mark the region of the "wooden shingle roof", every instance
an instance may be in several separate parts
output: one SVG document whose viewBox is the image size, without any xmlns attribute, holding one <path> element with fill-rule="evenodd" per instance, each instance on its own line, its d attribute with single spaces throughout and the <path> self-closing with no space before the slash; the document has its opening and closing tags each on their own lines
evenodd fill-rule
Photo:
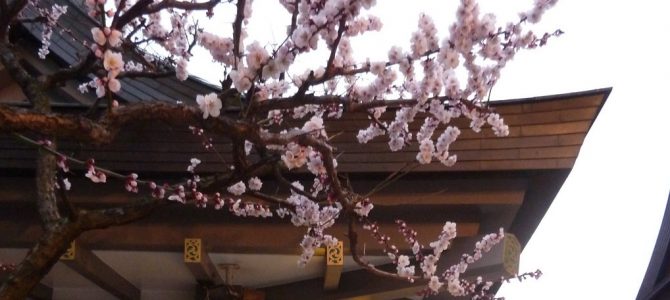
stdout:
<svg viewBox="0 0 670 300">
<path fill-rule="evenodd" d="M 54 30 L 51 39 L 51 44 L 49 48 L 52 54 L 47 59 L 56 60 L 63 66 L 73 65 L 89 53 L 83 43 L 93 44 L 90 28 L 97 26 L 96 22 L 83 11 L 81 6 L 76 4 L 77 0 L 44 0 L 39 3 L 44 6 L 52 3 L 69 6 L 67 12 L 59 20 L 60 29 Z M 117 95 L 118 99 L 130 103 L 144 101 L 159 101 L 172 102 L 181 101 L 187 103 L 195 103 L 195 94 L 204 94 L 216 91 L 217 87 L 206 82 L 194 76 L 184 81 L 180 81 L 174 75 L 162 78 L 125 78 L 121 80 L 123 88 Z M 23 25 L 35 41 L 41 40 L 42 25 L 38 23 L 27 23 Z M 29 6 L 23 11 L 28 17 L 37 15 L 36 8 Z M 78 84 L 91 80 L 83 77 Z M 131 57 L 136 54 L 127 56 Z"/>
<path fill-rule="evenodd" d="M 337 149 L 340 172 L 352 173 L 365 172 L 394 172 L 408 167 L 414 172 L 489 171 L 500 170 L 568 169 L 573 166 L 584 138 L 609 93 L 610 88 L 583 92 L 509 101 L 494 102 L 492 106 L 503 116 L 510 127 L 509 137 L 498 138 L 486 127 L 479 133 L 472 132 L 463 120 L 455 120 L 454 124 L 462 130 L 461 136 L 450 148 L 451 152 L 458 155 L 458 162 L 455 166 L 448 168 L 436 162 L 426 165 L 417 165 L 415 158 L 418 148 L 416 143 L 398 152 L 389 152 L 387 137 L 379 137 L 366 144 L 359 144 L 356 140 L 357 131 L 370 123 L 364 114 L 348 115 L 341 119 L 326 121 L 330 135 L 338 134 L 331 142 Z M 224 137 L 210 136 L 218 153 L 204 150 L 200 138 L 193 135 L 188 128 L 174 128 L 159 124 L 146 124 L 141 127 L 125 129 L 113 144 L 96 147 L 62 142 L 60 148 L 80 158 L 94 157 L 100 166 L 112 166 L 121 171 L 144 172 L 183 172 L 190 157 L 197 157 L 203 161 L 200 171 L 205 173 L 220 171 L 227 167 L 218 156 L 230 157 L 231 145 Z M 8 168 L 33 169 L 35 149 L 17 143 L 6 137 L 1 137 L 0 164 Z M 420 122 L 414 122 L 411 129 L 417 130 Z M 391 111 L 383 117 L 389 120 L 393 115 Z"/>
</svg>

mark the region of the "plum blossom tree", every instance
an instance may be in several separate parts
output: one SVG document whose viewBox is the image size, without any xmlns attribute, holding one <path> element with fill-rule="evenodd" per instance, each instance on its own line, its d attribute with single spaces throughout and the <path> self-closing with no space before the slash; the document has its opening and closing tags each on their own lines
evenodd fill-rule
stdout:
<svg viewBox="0 0 670 300">
<path fill-rule="evenodd" d="M 485 98 L 498 79 L 503 68 L 520 50 L 540 47 L 561 31 L 537 36 L 525 26 L 537 22 L 557 0 L 538 0 L 516 20 L 499 25 L 494 14 L 481 14 L 475 0 L 461 0 L 447 35 L 440 37 L 431 17 L 422 13 L 408 49 L 392 46 L 385 61 L 356 60 L 350 38 L 380 29 L 383 21 L 367 12 L 376 0 L 279 0 L 288 13 L 286 36 L 280 44 L 272 45 L 249 36 L 246 31 L 255 7 L 251 0 L 224 1 L 134 0 L 85 0 L 85 9 L 98 25 L 90 29 L 90 40 L 81 41 L 90 51 L 78 63 L 44 76 L 34 78 L 19 62 L 10 34 L 13 28 L 27 22 L 42 22 L 43 35 L 38 55 L 42 58 L 49 54 L 50 37 L 68 8 L 45 0 L 0 0 L 0 62 L 27 96 L 31 109 L 0 106 L 0 130 L 40 149 L 36 173 L 37 205 L 45 233 L 21 263 L 11 267 L 13 274 L 1 285 L 0 299 L 23 299 L 77 236 L 85 231 L 128 223 L 142 218 L 165 204 L 174 203 L 229 210 L 238 217 L 286 217 L 293 225 L 305 229 L 299 265 L 306 264 L 319 246 L 334 244 L 338 238 L 327 233 L 338 218 L 349 220 L 348 240 L 353 258 L 362 267 L 383 277 L 426 282 L 425 295 L 446 291 L 454 295 L 468 295 L 476 299 L 492 298 L 487 292 L 492 282 L 462 280 L 459 275 L 504 237 L 503 231 L 487 235 L 460 262 L 445 270 L 437 270 L 437 261 L 457 235 L 455 223 L 446 222 L 441 234 L 428 245 L 422 245 L 409 225 L 402 221 L 396 222 L 413 252 L 402 254 L 369 216 L 374 200 L 357 194 L 338 176 L 336 155 L 324 120 L 358 112 L 369 114 L 370 125 L 360 129 L 356 139 L 362 144 L 384 135 L 388 140 L 389 151 L 397 151 L 418 142 L 417 162 L 425 164 L 435 161 L 450 167 L 458 158 L 448 150 L 461 131 L 449 122 L 455 118 L 467 118 L 476 133 L 489 125 L 497 137 L 509 134 L 503 118 L 486 106 Z M 90 144 L 110 144 L 122 129 L 134 123 L 158 121 L 191 128 L 198 135 L 206 128 L 209 133 L 229 137 L 233 143 L 232 172 L 201 179 L 196 170 L 201 161 L 194 157 L 186 167 L 192 176 L 181 184 L 160 185 L 150 180 L 140 180 L 139 174 L 121 174 L 97 165 L 93 159 L 85 161 L 59 152 L 56 141 L 68 139 Z M 120 103 L 115 96 L 123 89 L 121 78 L 175 76 L 182 81 L 188 78 L 188 66 L 194 47 L 206 48 L 214 61 L 224 66 L 220 92 L 197 96 L 192 105 L 164 103 Z M 92 210 L 82 209 L 67 200 L 71 163 L 87 168 L 86 177 L 96 184 L 119 179 L 127 191 L 142 196 L 119 208 Z M 90 110 L 105 110 L 97 117 L 52 113 L 50 91 L 83 76 L 90 79 L 78 88 L 83 93 L 93 89 L 98 99 Z M 384 272 L 367 263 L 357 251 L 358 223 L 384 244 L 389 257 L 397 266 L 397 273 Z M 233 11 L 232 34 L 224 35 L 211 28 L 200 28 L 191 13 L 205 10 L 210 18 L 218 5 Z M 296 60 L 312 51 L 322 56 L 322 66 L 306 70 L 297 69 Z M 280 197 L 262 192 L 262 176 L 275 179 L 290 196 Z M 308 184 L 288 181 L 283 173 L 305 168 L 315 179 Z M 222 107 L 235 99 L 241 108 L 238 116 L 223 113 Z M 157 53 L 141 52 L 137 45 L 148 42 L 163 49 Z M 379 118 L 388 109 L 395 109 L 395 117 L 390 123 Z M 37 16 L 29 19 L 22 13 L 28 6 L 39 11 Z M 289 127 L 285 119 L 302 120 L 303 127 Z M 409 123 L 423 122 L 419 131 L 411 132 Z M 28 132 L 45 138 L 37 140 L 27 137 Z M 257 201 L 241 201 L 241 194 Z M 262 154 L 255 162 L 249 153 Z M 213 192 L 208 186 L 224 186 Z"/>
</svg>

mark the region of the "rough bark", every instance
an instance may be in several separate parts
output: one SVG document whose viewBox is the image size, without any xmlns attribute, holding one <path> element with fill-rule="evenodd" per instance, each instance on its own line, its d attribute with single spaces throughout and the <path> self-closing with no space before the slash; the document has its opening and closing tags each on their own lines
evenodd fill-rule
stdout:
<svg viewBox="0 0 670 300">
<path fill-rule="evenodd" d="M 15 272 L 7 278 L 0 289 L 0 300 L 26 299 L 30 292 L 51 269 L 68 247 L 71 241 L 75 239 L 81 232 L 79 228 L 74 224 L 70 223 L 67 219 L 62 219 L 46 230 L 38 242 L 28 253 L 24 259 L 17 267 Z"/>
<path fill-rule="evenodd" d="M 56 159 L 53 155 L 41 149 L 38 153 L 36 174 L 37 208 L 39 213 L 43 228 L 48 229 L 61 219 L 57 204 L 56 191 Z"/>
</svg>

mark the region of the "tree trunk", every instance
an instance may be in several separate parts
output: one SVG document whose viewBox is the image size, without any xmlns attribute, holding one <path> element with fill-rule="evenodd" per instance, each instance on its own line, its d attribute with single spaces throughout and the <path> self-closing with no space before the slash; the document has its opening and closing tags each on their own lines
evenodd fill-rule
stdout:
<svg viewBox="0 0 670 300">
<path fill-rule="evenodd" d="M 27 298 L 31 291 L 49 271 L 67 249 L 70 244 L 81 232 L 78 225 L 69 222 L 68 219 L 63 219 L 47 229 L 38 242 L 29 252 L 13 273 L 7 279 L 0 288 L 0 300 L 6 300 L 23 299 Z"/>
</svg>

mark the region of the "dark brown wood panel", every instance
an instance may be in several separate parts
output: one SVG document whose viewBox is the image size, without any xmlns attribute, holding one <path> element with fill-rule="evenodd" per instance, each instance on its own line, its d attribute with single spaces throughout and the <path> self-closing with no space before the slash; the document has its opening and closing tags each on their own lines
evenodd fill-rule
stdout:
<svg viewBox="0 0 670 300">
<path fill-rule="evenodd" d="M 156 224 L 139 222 L 128 225 L 83 233 L 78 239 L 78 243 L 89 248 L 101 250 L 182 251 L 184 238 L 196 236 L 207 241 L 211 252 L 230 253 L 289 254 L 299 254 L 299 243 L 305 233 L 305 228 L 297 228 L 289 224 L 264 223 L 248 224 L 205 224 L 186 216 L 182 224 Z M 41 233 L 40 225 L 12 222 L 3 219 L 0 223 L 0 247 L 22 248 L 32 246 Z M 422 241 L 429 242 L 435 239 L 441 232 L 444 222 L 438 223 L 410 223 L 411 227 L 421 234 Z M 365 246 L 367 255 L 383 255 L 382 249 L 377 242 L 368 232 L 359 228 L 359 242 L 361 249 Z M 409 249 L 394 224 L 384 223 L 381 228 L 399 248 Z M 457 228 L 460 237 L 467 237 L 479 234 L 479 223 L 458 223 Z M 341 238 L 346 237 L 347 229 L 343 224 L 337 224 L 325 232 Z"/>
</svg>

